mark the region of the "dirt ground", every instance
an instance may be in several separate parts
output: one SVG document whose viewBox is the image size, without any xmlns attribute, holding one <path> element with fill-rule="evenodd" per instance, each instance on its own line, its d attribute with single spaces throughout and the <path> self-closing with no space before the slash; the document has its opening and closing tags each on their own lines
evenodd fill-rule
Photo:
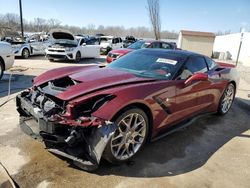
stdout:
<svg viewBox="0 0 250 188">
<path fill-rule="evenodd" d="M 188 187 L 192 188 L 209 187 L 246 188 L 250 186 L 250 108 L 242 104 L 237 97 L 230 112 L 223 117 L 212 115 L 202 118 L 193 123 L 191 126 L 155 142 L 147 144 L 141 152 L 129 163 L 119 166 L 115 166 L 111 165 L 105 161 L 102 161 L 100 167 L 97 171 L 91 173 L 80 170 L 73 166 L 67 161 L 48 152 L 43 144 L 22 133 L 18 126 L 18 115 L 16 111 L 14 98 L 19 91 L 30 86 L 33 77 L 49 69 L 63 66 L 78 65 L 73 63 L 65 62 L 49 62 L 42 57 L 33 57 L 28 60 L 17 59 L 15 62 L 15 70 L 23 72 L 15 72 L 12 78 L 12 92 L 9 102 L 0 108 L 0 161 L 5 167 L 19 186 L 27 188 L 32 187 L 115 187 L 119 188 L 138 187 Z M 7 94 L 9 74 L 0 83 L 0 104 L 8 99 Z M 103 57 L 97 60 L 89 59 L 81 61 L 80 65 L 85 65 L 89 63 L 97 63 L 104 62 Z"/>
</svg>

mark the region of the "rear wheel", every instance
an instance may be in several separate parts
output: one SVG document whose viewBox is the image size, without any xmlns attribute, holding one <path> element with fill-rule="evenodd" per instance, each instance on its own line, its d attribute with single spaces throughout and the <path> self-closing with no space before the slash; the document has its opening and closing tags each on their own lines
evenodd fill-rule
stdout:
<svg viewBox="0 0 250 188">
<path fill-rule="evenodd" d="M 114 121 L 117 126 L 117 128 L 114 134 L 111 138 L 105 149 L 103 157 L 110 162 L 114 164 L 119 164 L 123 162 L 125 162 L 129 160 L 141 149 L 145 142 L 148 134 L 148 126 L 149 128 L 148 118 L 144 111 L 138 108 L 131 108 L 126 111 L 116 118 L 116 120 Z"/>
<path fill-rule="evenodd" d="M 79 63 L 81 59 L 81 53 L 79 51 L 76 53 L 75 62 L 78 63 Z"/>
<path fill-rule="evenodd" d="M 4 72 L 4 66 L 2 61 L 0 59 L 0 81 L 2 77 Z"/>
<path fill-rule="evenodd" d="M 50 62 L 54 62 L 54 59 L 49 59 Z"/>
<path fill-rule="evenodd" d="M 223 115 L 227 113 L 231 107 L 235 96 L 235 88 L 234 84 L 230 83 L 225 90 L 220 101 L 218 109 L 218 114 Z"/>
<path fill-rule="evenodd" d="M 26 48 L 25 47 L 22 51 L 22 58 L 26 59 L 29 58 L 30 54 L 29 50 Z"/>
</svg>

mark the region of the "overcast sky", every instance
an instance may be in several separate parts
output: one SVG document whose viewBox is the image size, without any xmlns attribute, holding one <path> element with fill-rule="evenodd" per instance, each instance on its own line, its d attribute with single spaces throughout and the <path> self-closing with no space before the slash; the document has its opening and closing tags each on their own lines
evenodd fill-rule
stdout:
<svg viewBox="0 0 250 188">
<path fill-rule="evenodd" d="M 146 9 L 146 0 L 22 0 L 23 8 L 23 17 L 29 21 L 38 17 L 47 19 L 51 18 L 55 18 L 59 20 L 64 24 L 79 26 L 86 26 L 89 24 L 109 26 L 115 26 L 134 27 L 141 26 L 150 27 Z M 160 0 L 161 9 L 162 29 L 165 30 L 173 30 L 178 31 L 182 29 L 202 31 L 211 31 L 213 32 L 230 30 L 233 32 L 238 32 L 241 27 L 245 27 L 248 32 L 250 29 L 250 0 L 167 0 Z M 19 0 L 0 0 L 0 14 L 13 13 L 19 14 Z"/>
</svg>

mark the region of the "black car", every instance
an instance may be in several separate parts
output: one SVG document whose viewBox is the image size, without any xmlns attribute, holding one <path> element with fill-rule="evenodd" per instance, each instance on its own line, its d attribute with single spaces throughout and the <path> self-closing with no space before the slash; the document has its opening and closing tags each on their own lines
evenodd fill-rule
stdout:
<svg viewBox="0 0 250 188">
<path fill-rule="evenodd" d="M 127 36 L 123 42 L 123 47 L 126 48 L 137 41 L 138 40 L 134 38 L 136 37 L 131 36 Z"/>
</svg>

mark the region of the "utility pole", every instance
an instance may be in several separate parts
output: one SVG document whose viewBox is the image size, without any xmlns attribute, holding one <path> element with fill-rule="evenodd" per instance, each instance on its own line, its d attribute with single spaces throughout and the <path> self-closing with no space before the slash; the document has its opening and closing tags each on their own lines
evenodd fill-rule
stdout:
<svg viewBox="0 0 250 188">
<path fill-rule="evenodd" d="M 241 28 L 241 34 L 240 43 L 237 55 L 236 64 L 237 67 L 238 62 L 241 49 L 243 39 L 244 35 L 244 29 Z"/>
<path fill-rule="evenodd" d="M 22 10 L 22 1 L 20 0 L 19 1 L 20 15 L 21 31 L 22 39 L 24 39 L 24 34 L 23 27 L 23 23 Z"/>
</svg>

